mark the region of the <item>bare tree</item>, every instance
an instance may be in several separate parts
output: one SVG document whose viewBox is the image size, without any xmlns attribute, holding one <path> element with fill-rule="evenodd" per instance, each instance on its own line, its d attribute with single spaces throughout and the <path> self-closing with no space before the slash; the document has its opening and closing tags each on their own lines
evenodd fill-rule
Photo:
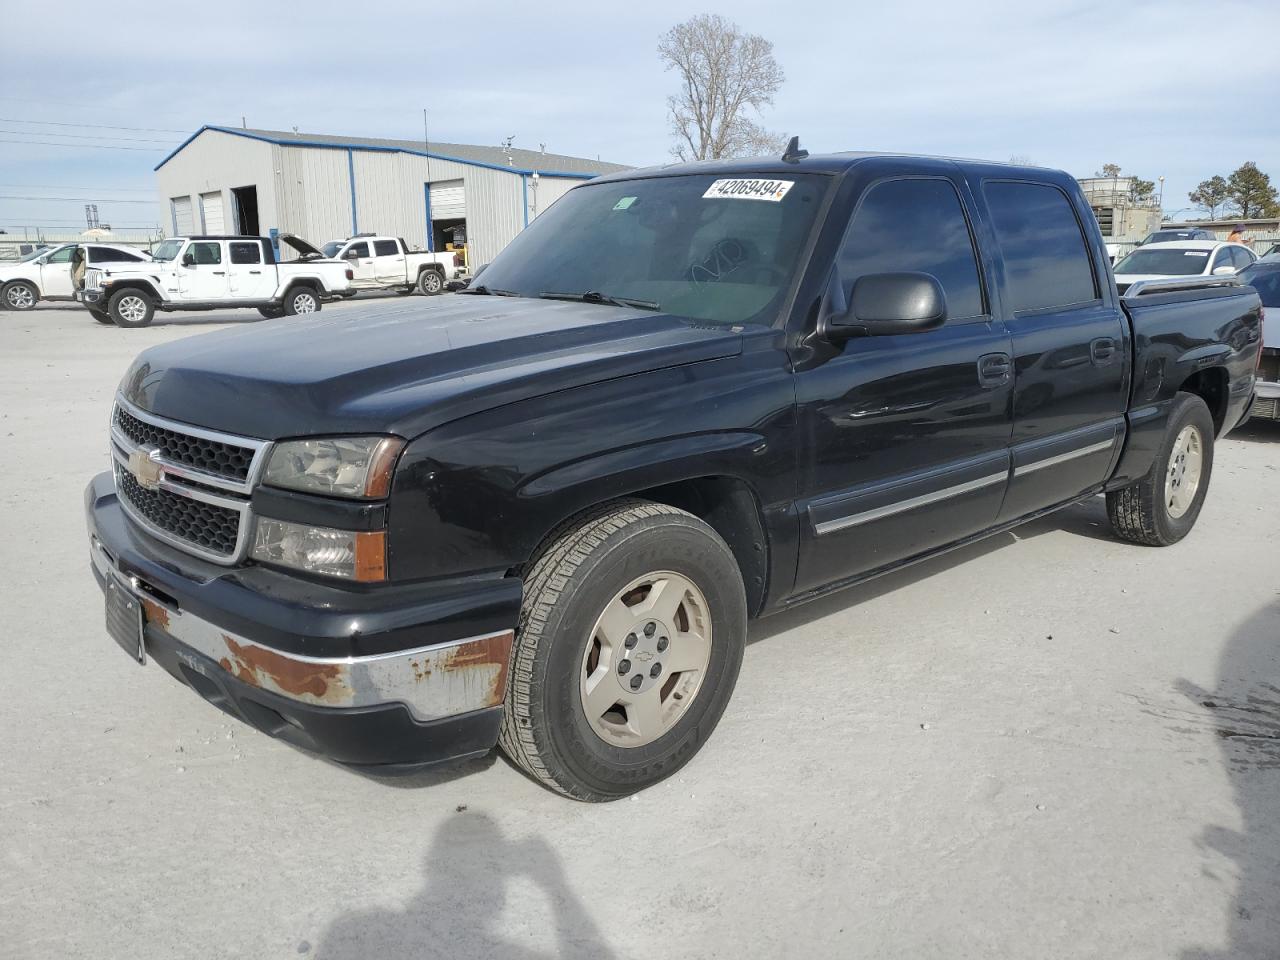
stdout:
<svg viewBox="0 0 1280 960">
<path fill-rule="evenodd" d="M 700 14 L 671 28 L 659 41 L 658 52 L 667 69 L 677 71 L 681 81 L 680 94 L 668 98 L 672 130 L 677 142 L 672 154 L 685 161 L 758 155 L 782 150 L 786 138 L 765 129 L 749 114 L 771 104 L 785 77 L 774 57 L 772 43 L 760 36 L 743 33 L 737 25 L 716 14 Z"/>
</svg>

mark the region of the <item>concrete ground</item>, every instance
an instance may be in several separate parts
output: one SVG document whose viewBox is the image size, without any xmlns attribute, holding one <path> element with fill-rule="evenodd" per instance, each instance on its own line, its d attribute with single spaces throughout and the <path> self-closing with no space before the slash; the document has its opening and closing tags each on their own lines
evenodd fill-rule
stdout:
<svg viewBox="0 0 1280 960">
<path fill-rule="evenodd" d="M 80 495 L 89 476 L 107 466 L 106 425 L 113 390 L 131 356 L 146 346 L 257 318 L 251 313 L 163 316 L 148 330 L 101 327 L 80 310 L 43 308 L 27 314 L 0 313 L 0 562 L 8 641 L 0 665 L 0 955 L 16 958 L 337 958 L 622 957 L 1272 958 L 1280 952 L 1280 428 L 1256 424 L 1220 444 L 1209 498 L 1194 534 L 1171 550 L 1129 546 L 1110 537 L 1101 502 L 1091 502 L 949 556 L 754 626 L 737 692 L 712 740 L 682 773 L 640 796 L 607 806 L 575 804 L 538 787 L 498 755 L 446 773 L 381 783 L 303 754 L 230 720 L 153 666 L 140 670 L 104 634 L 100 593 L 89 573 Z"/>
</svg>

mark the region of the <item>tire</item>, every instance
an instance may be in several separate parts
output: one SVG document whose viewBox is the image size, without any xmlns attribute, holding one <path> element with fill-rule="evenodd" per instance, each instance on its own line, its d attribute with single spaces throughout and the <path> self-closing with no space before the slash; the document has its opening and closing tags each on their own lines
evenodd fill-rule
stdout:
<svg viewBox="0 0 1280 960">
<path fill-rule="evenodd" d="M 395 293 L 400 296 L 409 295 L 415 293 L 417 289 L 416 284 L 415 286 L 401 287 L 395 288 Z"/>
<path fill-rule="evenodd" d="M 1152 546 L 1169 546 L 1183 539 L 1195 524 L 1207 493 L 1212 473 L 1214 449 L 1214 421 L 1203 398 L 1187 393 L 1179 393 L 1173 402 L 1164 439 L 1151 469 L 1145 477 L 1129 486 L 1107 493 L 1107 510 L 1114 532 L 1124 540 Z"/>
<path fill-rule="evenodd" d="M 284 315 L 284 311 L 282 307 L 270 306 L 272 307 L 259 307 L 258 311 L 263 318 L 268 319 L 273 319 L 278 318 Z"/>
<path fill-rule="evenodd" d="M 444 290 L 444 279 L 439 271 L 428 268 L 421 271 L 418 277 L 417 288 L 422 295 L 429 296 L 439 295 Z"/>
<path fill-rule="evenodd" d="M 283 303 L 283 315 L 300 315 L 313 313 L 321 311 L 321 303 L 318 293 L 311 287 L 295 287 L 286 293 Z"/>
<path fill-rule="evenodd" d="M 39 299 L 39 292 L 33 284 L 25 281 L 14 281 L 5 285 L 0 293 L 0 299 L 6 309 L 18 311 L 25 311 L 34 309 Z"/>
<path fill-rule="evenodd" d="M 566 796 L 585 801 L 612 801 L 653 785 L 682 768 L 709 737 L 725 709 L 738 676 L 746 637 L 746 600 L 740 570 L 728 546 L 711 527 L 689 513 L 664 505 L 630 499 L 604 506 L 560 528 L 528 570 L 499 743 L 509 758 L 534 778 Z M 659 604 L 659 612 L 644 612 L 650 601 Z"/>
<path fill-rule="evenodd" d="M 127 328 L 143 327 L 151 324 L 154 317 L 154 305 L 150 296 L 143 291 L 135 288 L 127 288 L 114 293 L 110 298 L 108 312 L 111 319 L 117 326 Z"/>
<path fill-rule="evenodd" d="M 100 324 L 113 326 L 114 322 L 109 314 L 103 311 L 95 309 L 89 309 L 88 311 L 95 321 Z"/>
</svg>

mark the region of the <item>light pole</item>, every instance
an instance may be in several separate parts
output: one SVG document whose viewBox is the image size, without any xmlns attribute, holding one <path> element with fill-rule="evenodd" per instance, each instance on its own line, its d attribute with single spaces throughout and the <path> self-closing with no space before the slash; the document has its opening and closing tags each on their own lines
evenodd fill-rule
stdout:
<svg viewBox="0 0 1280 960">
<path fill-rule="evenodd" d="M 1162 216 L 1163 218 L 1163 189 L 1165 177 L 1162 175 L 1158 177 L 1159 185 L 1159 197 L 1158 202 L 1160 206 Z"/>
</svg>

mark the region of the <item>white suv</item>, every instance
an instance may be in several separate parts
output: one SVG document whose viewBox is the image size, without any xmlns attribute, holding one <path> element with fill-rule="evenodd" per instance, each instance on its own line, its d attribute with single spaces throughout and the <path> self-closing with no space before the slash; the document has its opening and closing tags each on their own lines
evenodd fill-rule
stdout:
<svg viewBox="0 0 1280 960">
<path fill-rule="evenodd" d="M 0 265 L 0 306 L 12 310 L 31 310 L 41 300 L 75 300 L 73 265 L 84 263 L 91 265 L 141 263 L 151 259 L 145 251 L 123 246 L 95 243 L 67 243 L 31 253 L 12 264 Z"/>
</svg>

